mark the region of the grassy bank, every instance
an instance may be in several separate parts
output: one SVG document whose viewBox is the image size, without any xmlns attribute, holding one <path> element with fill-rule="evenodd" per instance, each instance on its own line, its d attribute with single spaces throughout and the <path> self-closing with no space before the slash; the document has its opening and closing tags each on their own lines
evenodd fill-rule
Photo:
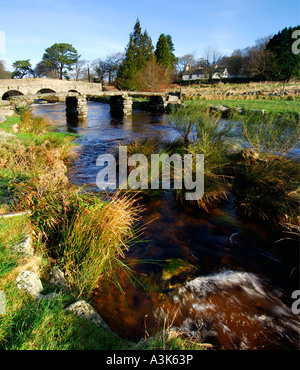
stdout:
<svg viewBox="0 0 300 370">
<path fill-rule="evenodd" d="M 138 231 L 135 226 L 139 215 L 139 209 L 131 196 L 118 194 L 110 199 L 89 193 L 69 183 L 67 176 L 68 168 L 76 155 L 73 135 L 51 132 L 48 124 L 44 119 L 32 116 L 27 110 L 20 116 L 9 117 L 0 127 L 0 215 L 16 212 L 29 211 L 31 213 L 9 218 L 0 218 L 0 291 L 5 294 L 5 313 L 1 312 L 0 329 L 0 349 L 53 349 L 57 350 L 88 349 L 114 350 L 119 349 L 199 349 L 199 345 L 190 342 L 166 332 L 139 345 L 123 339 L 109 330 L 103 329 L 86 320 L 66 311 L 66 307 L 80 299 L 84 299 L 92 304 L 91 295 L 95 287 L 108 282 L 118 283 L 118 268 L 129 269 L 122 259 L 125 250 L 138 239 Z M 24 270 L 35 272 L 41 279 L 44 289 L 42 294 L 57 292 L 58 296 L 48 299 L 36 299 L 17 287 L 16 278 Z M 59 291 L 49 283 L 49 274 L 53 266 L 59 267 L 65 273 L 69 286 L 67 290 Z M 29 257 L 15 251 L 14 247 L 29 235 L 33 238 L 34 255 Z"/>
<path fill-rule="evenodd" d="M 235 98 L 237 99 L 221 99 L 219 100 L 211 99 L 192 101 L 191 104 L 198 104 L 210 106 L 217 105 L 223 105 L 230 108 L 240 107 L 246 110 L 258 109 L 263 110 L 267 113 L 276 114 L 298 114 L 299 110 L 300 98 L 296 98 L 295 100 L 282 99 L 270 100 L 261 99 L 249 100 L 241 99 Z"/>
</svg>

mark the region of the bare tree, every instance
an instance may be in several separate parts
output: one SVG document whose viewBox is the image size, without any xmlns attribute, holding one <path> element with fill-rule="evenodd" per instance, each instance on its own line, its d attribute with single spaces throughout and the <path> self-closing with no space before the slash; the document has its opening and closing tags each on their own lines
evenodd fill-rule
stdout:
<svg viewBox="0 0 300 370">
<path fill-rule="evenodd" d="M 258 39 L 255 46 L 247 48 L 246 49 L 245 66 L 245 70 L 247 74 L 251 77 L 256 77 L 261 80 L 268 80 L 272 75 L 273 61 L 273 57 L 271 52 L 265 48 L 271 36 L 269 36 L 264 38 Z"/>
<path fill-rule="evenodd" d="M 228 70 L 229 75 L 234 76 L 239 76 L 243 74 L 243 73 L 245 58 L 244 52 L 240 49 L 236 49 L 238 50 L 234 50 L 230 57 L 224 57 L 223 60 L 224 65 Z"/>
<path fill-rule="evenodd" d="M 104 60 L 100 58 L 99 58 L 95 60 L 94 60 L 91 65 L 91 77 L 99 82 L 103 82 L 104 78 L 105 78 L 106 68 Z"/>
<path fill-rule="evenodd" d="M 77 81 L 84 78 L 87 67 L 87 60 L 81 59 L 82 60 L 78 60 L 74 65 L 73 70 L 72 77 Z"/>
<path fill-rule="evenodd" d="M 224 68 L 222 65 L 223 56 L 221 52 L 220 52 L 215 48 L 207 47 L 204 52 L 204 55 L 201 61 L 203 65 L 203 67 L 204 73 L 209 77 L 207 78 L 211 80 L 215 74 L 221 75 L 222 71 L 223 72 Z"/>
<path fill-rule="evenodd" d="M 191 74 L 194 69 L 195 69 L 196 65 L 196 63 L 195 52 L 194 52 L 190 54 L 186 54 L 178 58 L 177 65 L 177 70 L 179 75 L 182 75 L 185 71 L 189 71 Z"/>
<path fill-rule="evenodd" d="M 125 54 L 121 52 L 116 53 L 108 54 L 105 60 L 105 68 L 108 79 L 108 83 L 110 84 L 114 82 L 116 78 L 117 74 L 117 72 L 124 58 Z"/>
<path fill-rule="evenodd" d="M 120 53 L 112 53 L 107 55 L 105 59 L 101 59 L 101 58 L 95 60 L 92 64 L 92 73 L 94 73 L 94 78 L 95 78 L 100 82 L 106 81 L 110 84 L 113 83 L 117 75 L 118 70 L 124 57 L 124 53 L 118 52 Z"/>
</svg>

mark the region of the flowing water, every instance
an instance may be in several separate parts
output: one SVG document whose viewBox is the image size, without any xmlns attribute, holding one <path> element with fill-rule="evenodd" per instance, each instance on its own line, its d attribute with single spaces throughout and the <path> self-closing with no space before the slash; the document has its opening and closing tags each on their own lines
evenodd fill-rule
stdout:
<svg viewBox="0 0 300 370">
<path fill-rule="evenodd" d="M 136 340 L 155 333 L 163 328 L 172 327 L 199 341 L 211 343 L 218 349 L 299 349 L 300 326 L 299 315 L 293 314 L 291 294 L 295 290 L 299 290 L 299 256 L 298 241 L 292 239 L 275 242 L 283 237 L 260 225 L 250 223 L 238 216 L 235 210 L 233 198 L 223 206 L 206 213 L 177 202 L 172 193 L 168 192 L 160 195 L 142 197 L 139 201 L 144 207 L 141 224 L 145 226 L 143 241 L 131 247 L 126 257 L 131 263 L 131 268 L 138 283 L 121 271 L 119 276 L 124 293 L 114 286 L 94 292 L 94 304 L 100 314 L 110 327 L 121 336 Z M 99 154 L 107 153 L 117 141 L 132 137 L 159 136 L 164 139 L 174 139 L 178 134 L 168 126 L 167 115 L 134 111 L 132 116 L 121 119 L 112 118 L 107 104 L 89 102 L 88 120 L 79 126 L 71 126 L 66 123 L 64 104 L 33 105 L 33 111 L 50 119 L 57 131 L 78 133 L 82 136 L 78 139 L 81 149 L 81 157 L 76 162 L 70 178 L 74 184 L 88 184 L 95 190 L 95 180 L 99 169 L 96 165 L 96 159 Z"/>
</svg>

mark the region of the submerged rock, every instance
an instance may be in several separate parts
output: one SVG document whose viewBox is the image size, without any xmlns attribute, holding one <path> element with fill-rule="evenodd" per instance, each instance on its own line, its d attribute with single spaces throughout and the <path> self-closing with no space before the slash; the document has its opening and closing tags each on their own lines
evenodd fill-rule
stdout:
<svg viewBox="0 0 300 370">
<path fill-rule="evenodd" d="M 188 262 L 181 259 L 168 259 L 162 271 L 161 280 L 161 284 L 163 288 L 171 289 L 176 286 L 180 286 L 187 281 L 194 275 L 196 271 L 196 267 Z"/>
</svg>

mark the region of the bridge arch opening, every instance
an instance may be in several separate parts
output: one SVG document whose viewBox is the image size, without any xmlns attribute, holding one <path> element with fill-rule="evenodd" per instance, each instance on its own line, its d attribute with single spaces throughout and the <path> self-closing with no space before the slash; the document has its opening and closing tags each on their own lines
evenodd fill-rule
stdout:
<svg viewBox="0 0 300 370">
<path fill-rule="evenodd" d="M 55 93 L 57 92 L 49 88 L 42 88 L 44 89 L 40 89 L 36 94 L 44 94 Z"/>
<path fill-rule="evenodd" d="M 17 90 L 10 90 L 6 92 L 5 92 L 2 97 L 2 100 L 9 100 L 11 97 L 16 96 L 24 95 L 23 93 Z"/>
<path fill-rule="evenodd" d="M 73 89 L 72 89 L 67 92 L 70 92 L 79 93 L 77 90 Z"/>
</svg>

